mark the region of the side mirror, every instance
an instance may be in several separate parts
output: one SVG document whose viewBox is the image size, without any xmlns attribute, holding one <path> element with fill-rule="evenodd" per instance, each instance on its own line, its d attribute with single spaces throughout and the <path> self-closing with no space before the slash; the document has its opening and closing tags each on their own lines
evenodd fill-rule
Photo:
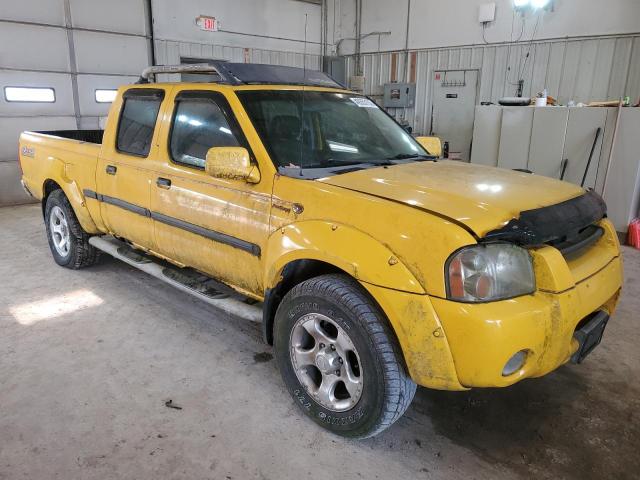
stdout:
<svg viewBox="0 0 640 480">
<path fill-rule="evenodd" d="M 213 147 L 208 150 L 206 155 L 205 168 L 206 173 L 211 176 L 217 178 L 235 180 L 243 180 L 249 183 L 258 183 L 260 180 L 260 173 L 256 165 L 251 164 L 249 153 L 246 148 L 240 147 Z"/>
<path fill-rule="evenodd" d="M 442 143 L 439 137 L 435 137 L 422 136 L 420 137 L 416 137 L 416 141 L 423 147 L 427 150 L 428 153 L 434 156 L 438 157 L 442 157 Z"/>
</svg>

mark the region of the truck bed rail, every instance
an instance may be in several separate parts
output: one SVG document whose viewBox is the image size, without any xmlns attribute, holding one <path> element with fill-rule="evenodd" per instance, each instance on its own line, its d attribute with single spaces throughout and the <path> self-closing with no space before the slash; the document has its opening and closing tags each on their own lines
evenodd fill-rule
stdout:
<svg viewBox="0 0 640 480">
<path fill-rule="evenodd" d="M 32 133 L 35 133 L 49 135 L 57 137 L 65 138 L 95 144 L 101 144 L 103 139 L 104 130 L 52 130 L 50 131 L 36 131 Z"/>
</svg>

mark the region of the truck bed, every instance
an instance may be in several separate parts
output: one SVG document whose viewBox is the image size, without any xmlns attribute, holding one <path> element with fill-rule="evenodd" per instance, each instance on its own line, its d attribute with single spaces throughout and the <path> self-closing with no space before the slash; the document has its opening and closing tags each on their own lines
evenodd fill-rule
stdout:
<svg viewBox="0 0 640 480">
<path fill-rule="evenodd" d="M 104 130 L 53 130 L 49 131 L 36 131 L 32 133 L 42 134 L 57 137 L 79 141 L 88 143 L 101 144 L 103 138 Z"/>
<path fill-rule="evenodd" d="M 86 231 L 94 233 L 98 231 L 94 221 L 101 219 L 99 208 L 94 205 L 85 205 L 85 201 L 82 193 L 84 189 L 96 190 L 96 170 L 102 146 L 103 130 L 59 130 L 53 131 L 23 132 L 20 137 L 19 159 L 23 173 L 22 180 L 25 187 L 35 198 L 41 199 L 46 195 L 47 189 L 56 185 L 64 191 L 66 196 L 76 208 L 76 214 L 81 224 Z"/>
<path fill-rule="evenodd" d="M 23 181 L 26 187 L 36 198 L 41 199 L 45 193 L 44 188 L 47 181 L 53 180 L 65 189 L 65 184 L 73 184 L 74 189 L 79 193 L 84 188 L 95 189 L 95 173 L 99 155 L 101 150 L 102 130 L 87 130 L 69 131 L 57 131 L 23 132 L 20 137 L 20 149 L 19 154 L 20 162 L 23 173 Z"/>
</svg>

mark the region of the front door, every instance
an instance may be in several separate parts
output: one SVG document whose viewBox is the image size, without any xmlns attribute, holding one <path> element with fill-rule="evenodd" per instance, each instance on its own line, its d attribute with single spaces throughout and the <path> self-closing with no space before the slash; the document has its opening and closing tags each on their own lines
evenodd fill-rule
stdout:
<svg viewBox="0 0 640 480">
<path fill-rule="evenodd" d="M 254 156 L 225 96 L 209 86 L 200 89 L 176 92 L 171 99 L 173 106 L 170 124 L 162 134 L 167 140 L 167 151 L 160 152 L 159 160 L 151 186 L 151 208 L 158 252 L 167 257 L 201 271 L 246 293 L 262 296 L 263 287 L 261 258 L 268 236 L 272 178 L 264 176 L 258 184 L 250 184 L 242 180 L 212 178 L 204 169 L 207 150 L 216 146 L 242 146 L 248 148 L 254 162 Z"/>
<path fill-rule="evenodd" d="M 432 118 L 431 135 L 438 136 L 441 140 L 449 143 L 449 158 L 469 162 L 473 129 L 477 88 L 478 70 L 449 70 L 447 71 L 437 71 L 433 72 L 432 109 Z"/>
<path fill-rule="evenodd" d="M 96 197 L 101 203 L 101 215 L 109 231 L 115 235 L 124 238 L 145 249 L 154 249 L 153 224 L 148 214 L 150 201 L 150 180 L 153 174 L 152 167 L 157 150 L 154 140 L 158 123 L 158 115 L 165 93 L 164 89 L 140 87 L 127 90 L 124 94 L 120 105 L 113 105 L 113 111 L 120 111 L 120 117 L 109 120 L 118 123 L 117 129 L 110 125 L 106 131 L 117 133 L 105 136 L 103 149 L 98 164 L 96 175 L 97 190 Z"/>
</svg>

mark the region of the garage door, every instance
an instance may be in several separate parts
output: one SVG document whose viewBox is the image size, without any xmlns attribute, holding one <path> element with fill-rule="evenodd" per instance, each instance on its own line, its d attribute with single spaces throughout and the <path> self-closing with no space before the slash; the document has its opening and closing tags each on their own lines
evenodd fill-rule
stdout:
<svg viewBox="0 0 640 480">
<path fill-rule="evenodd" d="M 119 85 L 135 81 L 144 67 L 150 64 L 150 52 L 146 4 L 145 0 L 22 0 L 18 2 L 0 2 L 0 205 L 23 203 L 30 200 L 22 191 L 19 184 L 20 172 L 17 161 L 18 137 L 23 130 L 87 129 L 99 128 L 101 118 L 107 115 L 110 104 L 110 95 Z"/>
</svg>

